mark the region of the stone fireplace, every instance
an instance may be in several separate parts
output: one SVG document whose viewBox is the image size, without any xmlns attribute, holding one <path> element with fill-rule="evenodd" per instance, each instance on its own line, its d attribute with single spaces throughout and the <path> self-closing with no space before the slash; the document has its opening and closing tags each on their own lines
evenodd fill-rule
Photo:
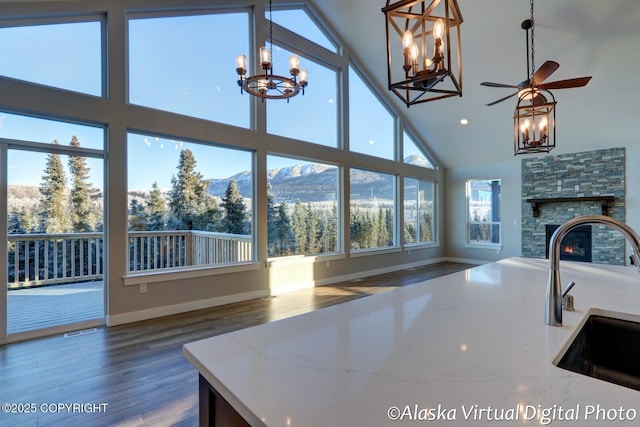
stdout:
<svg viewBox="0 0 640 427">
<path fill-rule="evenodd" d="M 526 257 L 544 258 L 548 256 L 548 240 L 557 226 L 577 216 L 605 214 L 624 222 L 625 186 L 625 148 L 618 148 L 552 156 L 548 155 L 540 157 L 522 159 L 522 255 Z M 600 225 L 589 226 L 591 242 L 587 243 L 586 229 L 569 239 L 577 238 L 581 233 L 580 241 L 572 241 L 566 252 L 561 258 L 597 263 L 620 265 L 625 265 L 625 242 L 623 237 L 615 231 Z M 563 244 L 573 234 L 569 233 L 563 240 Z M 577 254 L 585 252 L 579 259 Z"/>
</svg>

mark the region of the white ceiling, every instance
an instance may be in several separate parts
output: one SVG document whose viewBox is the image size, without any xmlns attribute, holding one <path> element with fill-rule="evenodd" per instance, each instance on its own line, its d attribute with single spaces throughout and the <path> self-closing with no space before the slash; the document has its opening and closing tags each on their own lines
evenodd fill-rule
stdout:
<svg viewBox="0 0 640 427">
<path fill-rule="evenodd" d="M 536 67 L 548 59 L 560 62 L 560 68 L 546 81 L 551 81 L 584 76 L 594 76 L 588 85 L 582 88 L 566 89 L 554 91 L 557 102 L 556 148 L 551 154 L 584 151 L 602 148 L 640 145 L 640 0 L 537 0 L 535 4 L 535 55 Z M 489 102 L 509 94 L 510 89 L 483 87 L 479 82 L 486 81 L 514 84 L 526 79 L 525 31 L 519 26 L 530 15 L 529 0 L 457 0 L 464 20 L 461 28 L 462 38 L 463 96 L 416 105 L 408 109 L 394 94 L 392 98 L 430 147 L 432 152 L 444 167 L 449 168 L 513 160 L 513 124 L 512 115 L 517 99 L 512 99 L 491 107 L 484 106 Z M 374 84 L 385 91 L 387 83 L 385 21 L 381 8 L 386 5 L 386 0 L 311 0 L 374 77 Z M 463 127 L 459 122 L 461 118 L 468 118 L 469 124 Z"/>
</svg>

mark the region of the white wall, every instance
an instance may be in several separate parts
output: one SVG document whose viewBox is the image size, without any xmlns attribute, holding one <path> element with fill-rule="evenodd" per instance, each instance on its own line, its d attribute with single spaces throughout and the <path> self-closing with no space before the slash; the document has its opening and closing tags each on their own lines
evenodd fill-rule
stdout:
<svg viewBox="0 0 640 427">
<path fill-rule="evenodd" d="M 446 200 L 446 207 L 447 217 L 445 238 L 447 243 L 447 256 L 454 259 L 481 261 L 493 261 L 512 256 L 520 256 L 521 252 L 521 167 L 519 158 L 506 162 L 469 167 L 454 168 L 447 171 L 446 180 L 447 193 Z M 501 232 L 502 246 L 501 250 L 471 248 L 465 247 L 466 239 L 466 181 L 470 179 L 501 179 L 502 228 Z"/>
</svg>

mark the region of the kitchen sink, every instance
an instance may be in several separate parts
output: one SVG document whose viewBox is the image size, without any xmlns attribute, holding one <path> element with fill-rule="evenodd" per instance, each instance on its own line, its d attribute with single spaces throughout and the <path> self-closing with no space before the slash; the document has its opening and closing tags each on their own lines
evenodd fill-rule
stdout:
<svg viewBox="0 0 640 427">
<path fill-rule="evenodd" d="M 591 309 L 582 321 L 553 362 L 556 366 L 571 371 L 640 391 L 640 325 L 640 316 L 595 309 Z"/>
</svg>

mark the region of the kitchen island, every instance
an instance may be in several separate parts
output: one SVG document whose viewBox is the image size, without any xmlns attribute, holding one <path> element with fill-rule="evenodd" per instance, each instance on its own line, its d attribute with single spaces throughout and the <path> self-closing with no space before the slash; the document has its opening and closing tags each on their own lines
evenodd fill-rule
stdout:
<svg viewBox="0 0 640 427">
<path fill-rule="evenodd" d="M 500 425 L 606 426 L 623 425 L 634 426 L 640 424 L 640 392 L 558 368 L 551 362 L 591 307 L 640 315 L 640 276 L 634 267 L 609 266 L 562 261 L 561 272 L 564 286 L 573 279 L 574 312 L 564 312 L 564 327 L 545 326 L 544 317 L 548 260 L 511 258 L 293 317 L 187 344 L 182 351 L 201 376 L 201 421 L 214 425 L 209 406 L 220 404 L 218 415 L 236 417 L 237 425 L 330 427 L 417 425 L 455 426 Z"/>
</svg>

